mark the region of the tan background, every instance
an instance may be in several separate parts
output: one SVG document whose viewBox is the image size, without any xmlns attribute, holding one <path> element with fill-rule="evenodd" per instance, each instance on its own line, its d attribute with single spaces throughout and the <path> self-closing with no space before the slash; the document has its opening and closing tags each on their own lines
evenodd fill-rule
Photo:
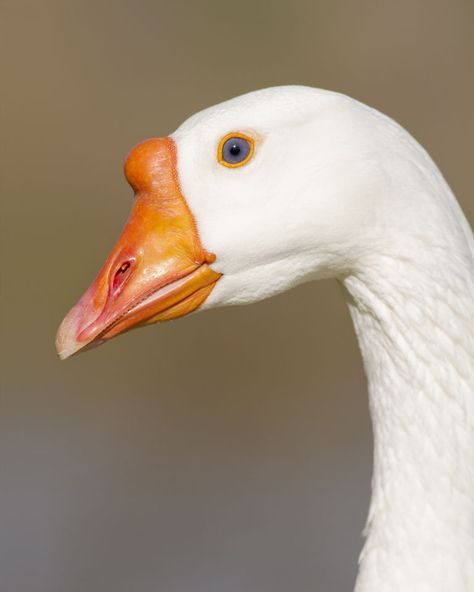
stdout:
<svg viewBox="0 0 474 592">
<path fill-rule="evenodd" d="M 131 194 L 122 177 L 122 159 L 130 147 L 142 138 L 169 133 L 192 112 L 246 91 L 275 84 L 300 83 L 342 91 L 384 111 L 406 126 L 432 153 L 473 222 L 474 3 L 470 0 L 330 0 L 177 2 L 116 0 L 4 1 L 0 3 L 3 49 L 1 157 L 2 201 L 2 345 L 0 589 L 10 592 L 340 592 L 352 588 L 369 494 L 371 439 L 364 379 L 349 317 L 335 282 L 310 285 L 251 307 L 219 310 L 129 334 L 99 349 L 60 364 L 53 350 L 54 331 L 62 317 L 92 279 L 114 241 L 130 208 Z"/>
</svg>

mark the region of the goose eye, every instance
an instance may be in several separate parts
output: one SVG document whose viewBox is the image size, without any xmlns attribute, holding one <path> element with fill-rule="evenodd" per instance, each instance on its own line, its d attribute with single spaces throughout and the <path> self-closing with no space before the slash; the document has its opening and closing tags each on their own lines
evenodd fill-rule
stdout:
<svg viewBox="0 0 474 592">
<path fill-rule="evenodd" d="M 232 133 L 227 135 L 220 141 L 218 151 L 218 160 L 222 165 L 233 168 L 241 166 L 247 163 L 251 158 L 253 154 L 253 139 L 242 134 Z"/>
</svg>

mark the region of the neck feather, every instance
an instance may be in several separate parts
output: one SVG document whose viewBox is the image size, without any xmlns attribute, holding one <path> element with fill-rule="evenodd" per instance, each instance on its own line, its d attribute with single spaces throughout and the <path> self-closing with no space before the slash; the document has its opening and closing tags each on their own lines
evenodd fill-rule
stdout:
<svg viewBox="0 0 474 592">
<path fill-rule="evenodd" d="M 343 280 L 367 375 L 374 437 L 374 458 L 373 491 L 366 531 L 366 542 L 361 556 L 357 592 L 418 592 L 465 591 L 474 590 L 474 276 L 471 244 L 467 243 L 456 249 L 428 249 L 421 244 L 398 247 L 395 255 L 379 256 L 368 272 L 354 273 Z"/>
</svg>

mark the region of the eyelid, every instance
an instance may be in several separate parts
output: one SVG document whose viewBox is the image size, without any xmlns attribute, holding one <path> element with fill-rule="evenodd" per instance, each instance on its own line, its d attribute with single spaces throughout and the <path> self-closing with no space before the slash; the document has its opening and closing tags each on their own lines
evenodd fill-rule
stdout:
<svg viewBox="0 0 474 592">
<path fill-rule="evenodd" d="M 220 141 L 218 145 L 217 154 L 217 159 L 220 164 L 229 168 L 237 168 L 242 166 L 248 163 L 251 159 L 253 157 L 254 151 L 255 140 L 250 136 L 241 132 L 230 132 L 223 137 Z M 249 143 L 250 150 L 247 156 L 243 161 L 236 163 L 229 163 L 223 159 L 223 148 L 225 143 L 232 138 L 239 138 L 245 140 Z"/>
</svg>

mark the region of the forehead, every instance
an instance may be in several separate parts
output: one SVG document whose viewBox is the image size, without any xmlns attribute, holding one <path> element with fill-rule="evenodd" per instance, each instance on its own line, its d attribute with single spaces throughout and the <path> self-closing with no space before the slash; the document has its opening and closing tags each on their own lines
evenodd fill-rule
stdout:
<svg viewBox="0 0 474 592">
<path fill-rule="evenodd" d="M 204 110 L 194 115 L 187 120 L 174 132 L 173 137 L 178 140 L 187 136 L 203 136 L 216 133 L 225 133 L 232 130 L 254 129 L 261 132 L 302 122 L 314 115 L 329 98 L 337 95 L 328 91 L 296 86 L 276 87 L 253 92 L 224 102 Z"/>
</svg>

